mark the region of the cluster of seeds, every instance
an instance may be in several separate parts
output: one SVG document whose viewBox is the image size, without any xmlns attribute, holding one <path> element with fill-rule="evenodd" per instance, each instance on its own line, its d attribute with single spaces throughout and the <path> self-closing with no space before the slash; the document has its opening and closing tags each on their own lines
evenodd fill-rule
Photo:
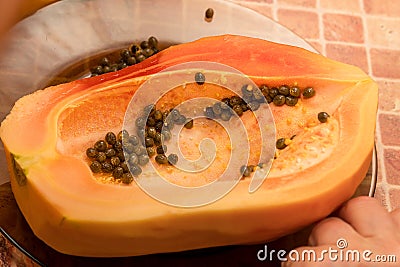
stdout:
<svg viewBox="0 0 400 267">
<path fill-rule="evenodd" d="M 103 172 L 112 174 L 114 178 L 128 184 L 133 181 L 132 175 L 137 176 L 141 174 L 142 170 L 140 166 L 146 165 L 151 157 L 155 156 L 155 161 L 159 164 L 168 164 L 175 165 L 178 161 L 178 156 L 174 154 L 166 155 L 167 147 L 163 142 L 171 139 L 171 131 L 175 125 L 181 125 L 190 130 L 193 126 L 193 119 L 187 118 L 176 109 L 171 109 L 167 111 L 156 109 L 155 105 L 149 105 L 144 108 L 144 114 L 148 115 L 146 120 L 144 116 L 136 119 L 137 135 L 130 135 L 125 129 L 116 135 L 111 132 L 107 133 L 105 140 L 98 140 L 93 147 L 87 149 L 86 154 L 92 161 L 90 165 L 91 170 L 95 173 Z M 311 86 L 302 90 L 297 86 L 282 85 L 277 87 L 270 87 L 262 84 L 257 91 L 252 85 L 244 84 L 241 89 L 242 97 L 236 95 L 224 98 L 210 106 L 206 107 L 204 111 L 206 117 L 212 119 L 220 119 L 228 122 L 234 113 L 241 117 L 248 110 L 257 111 L 263 103 L 272 103 L 277 106 L 295 106 L 301 96 L 305 99 L 315 96 L 315 91 Z M 121 60 L 119 64 L 132 65 L 144 58 L 137 59 L 137 56 L 154 54 L 157 50 L 157 40 L 151 36 L 148 41 L 141 42 L 140 47 L 134 45 L 128 50 L 121 51 Z M 264 163 L 256 165 L 241 166 L 240 171 L 243 177 L 247 177 L 258 168 L 264 168 Z M 287 147 L 292 141 L 295 136 L 289 138 L 279 138 L 276 142 L 276 148 L 281 150 Z M 203 85 L 206 79 L 203 73 L 199 72 L 195 74 L 196 84 Z M 329 115 L 325 112 L 320 112 L 317 119 L 322 123 L 327 122 Z M 103 68 L 103 73 L 105 66 L 111 66 L 104 58 L 99 67 Z"/>
<path fill-rule="evenodd" d="M 139 176 L 142 172 L 142 167 L 148 163 L 151 157 L 155 156 L 155 161 L 159 164 L 166 164 L 175 165 L 178 161 L 178 156 L 172 153 L 167 156 L 167 147 L 163 142 L 171 139 L 171 131 L 174 125 L 184 125 L 185 128 L 189 129 L 193 128 L 193 119 L 187 118 L 176 109 L 172 109 L 168 111 L 162 111 L 155 108 L 155 105 L 150 105 L 144 108 L 144 114 L 149 114 L 147 118 L 143 117 L 137 118 L 135 122 L 137 129 L 137 135 L 130 135 L 128 131 L 124 130 L 120 131 L 117 135 L 111 132 L 107 133 L 104 139 L 99 140 L 91 147 L 86 150 L 87 157 L 91 160 L 90 167 L 93 173 L 110 173 L 114 179 L 126 184 L 130 184 L 133 180 L 133 176 Z"/>
<path fill-rule="evenodd" d="M 248 177 L 259 168 L 262 169 L 267 167 L 267 164 L 263 163 L 259 163 L 258 165 L 245 165 L 241 166 L 240 171 L 242 178 Z"/>
<path fill-rule="evenodd" d="M 260 104 L 265 103 L 265 99 L 259 90 L 253 90 L 253 85 L 244 85 L 241 90 L 242 94 L 242 97 L 235 95 L 230 97 L 224 98 L 219 102 L 217 102 L 212 106 L 206 107 L 204 111 L 207 118 L 214 119 L 219 119 L 227 121 L 231 118 L 234 111 L 238 116 L 242 116 L 244 112 L 249 110 L 254 111 L 259 110 Z"/>
<path fill-rule="evenodd" d="M 159 52 L 158 45 L 158 41 L 154 36 L 150 36 L 147 41 L 143 41 L 139 44 L 133 44 L 127 48 L 120 51 L 119 59 L 115 62 L 111 62 L 111 60 L 107 57 L 102 58 L 99 63 L 100 64 L 91 69 L 91 76 L 95 76 L 110 72 L 118 71 L 124 68 L 135 64 L 141 62 L 147 58 Z"/>
<path fill-rule="evenodd" d="M 87 149 L 86 152 L 87 157 L 92 160 L 90 164 L 90 167 L 93 173 L 107 173 L 112 174 L 113 178 L 129 185 L 133 180 L 132 174 L 135 175 L 139 175 L 142 171 L 140 166 L 145 165 L 149 160 L 145 148 L 139 144 L 139 140 L 137 136 L 129 136 L 128 131 L 121 131 L 116 135 L 112 132 L 108 132 L 105 136 L 105 138 L 95 142 L 94 146 Z M 128 148 L 127 150 L 132 148 L 126 158 L 123 149 Z M 130 164 L 131 171 L 129 171 L 128 164 Z"/>
<path fill-rule="evenodd" d="M 270 87 L 266 85 L 260 85 L 260 89 L 267 102 L 271 104 L 271 102 L 277 106 L 284 106 L 282 105 L 295 106 L 298 102 L 298 100 L 302 97 L 305 99 L 311 98 L 315 95 L 315 91 L 312 87 L 308 87 L 302 90 L 297 86 L 293 86 L 283 85 L 276 87 Z"/>
<path fill-rule="evenodd" d="M 219 102 L 205 108 L 204 113 L 207 118 L 214 119 L 220 119 L 226 121 L 230 120 L 234 111 L 238 116 L 242 116 L 244 112 L 249 110 L 254 111 L 258 110 L 261 104 L 268 103 L 272 103 L 277 106 L 282 106 L 286 104 L 288 106 L 295 106 L 300 98 L 307 99 L 315 96 L 316 92 L 312 87 L 307 87 L 301 90 L 297 85 L 291 86 L 285 85 L 270 87 L 267 85 L 261 85 L 258 89 L 260 90 L 254 90 L 253 86 L 245 84 L 241 89 L 242 97 L 236 95 L 228 98 L 224 98 Z M 251 165 L 247 166 L 241 166 L 240 172 L 244 178 L 251 175 L 255 170 L 256 166 Z M 279 149 L 284 149 L 291 142 L 294 137 L 289 138 L 281 138 L 276 141 L 276 147 Z M 326 122 L 329 115 L 325 112 L 318 113 L 318 118 L 320 122 Z M 196 75 L 196 82 L 199 84 L 203 84 L 205 80 L 204 76 L 201 83 L 197 82 L 199 75 Z M 259 166 L 262 167 L 264 163 L 260 163 Z"/>
<path fill-rule="evenodd" d="M 163 142 L 171 139 L 171 131 L 175 125 L 184 125 L 185 128 L 189 129 L 193 128 L 193 119 L 187 118 L 176 109 L 172 109 L 168 111 L 164 111 L 156 109 L 155 105 L 150 105 L 144 108 L 144 113 L 148 114 L 147 121 L 145 117 L 140 117 L 136 119 L 137 133 L 143 140 L 149 157 L 155 156 L 155 161 L 159 164 L 168 164 L 175 165 L 178 161 L 178 156 L 172 153 L 167 156 L 167 147 Z"/>
<path fill-rule="evenodd" d="M 286 105 L 290 106 L 294 106 L 298 103 L 298 99 L 302 97 L 305 99 L 313 97 L 315 95 L 315 91 L 312 87 L 308 87 L 302 90 L 297 86 L 282 85 L 278 87 L 270 87 L 266 85 L 261 85 L 258 90 L 254 90 L 253 85 L 245 85 L 241 87 L 242 98 L 236 95 L 229 98 L 225 98 L 211 106 L 205 108 L 205 114 L 208 118 L 213 119 L 219 118 L 226 121 L 230 119 L 232 115 L 232 109 L 239 117 L 246 111 L 250 110 L 255 111 L 259 109 L 261 103 L 272 103 L 278 106 Z"/>
</svg>

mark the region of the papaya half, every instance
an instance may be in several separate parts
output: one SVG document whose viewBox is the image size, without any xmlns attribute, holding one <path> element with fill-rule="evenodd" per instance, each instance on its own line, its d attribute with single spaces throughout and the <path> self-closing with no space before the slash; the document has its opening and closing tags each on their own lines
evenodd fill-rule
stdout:
<svg viewBox="0 0 400 267">
<path fill-rule="evenodd" d="M 192 42 L 169 47 L 140 63 L 119 71 L 46 88 L 20 98 L 1 125 L 0 136 L 5 148 L 13 192 L 19 207 L 35 235 L 57 251 L 71 255 L 105 257 L 127 256 L 180 251 L 208 247 L 269 241 L 293 232 L 327 216 L 352 195 L 367 173 L 373 149 L 378 90 L 375 82 L 359 68 L 331 60 L 320 55 L 295 47 L 243 36 L 226 35 L 203 38 Z M 315 96 L 308 98 L 300 96 L 296 105 L 268 104 L 275 121 L 276 139 L 284 140 L 284 146 L 277 149 L 269 174 L 258 190 L 252 193 L 248 191 L 250 179 L 244 177 L 227 195 L 212 203 L 194 208 L 178 207 L 161 203 L 147 194 L 134 182 L 129 184 L 115 183 L 108 173 L 93 173 L 85 151 L 108 132 L 117 132 L 121 130 L 129 102 L 142 84 L 161 71 L 178 64 L 192 61 L 206 61 L 224 64 L 241 71 L 258 86 L 277 88 L 282 85 L 303 88 L 313 88 Z M 185 174 L 171 165 L 160 166 L 160 172 L 173 182 L 186 186 L 199 186 L 210 182 L 227 164 L 225 156 L 231 148 L 221 145 L 228 136 L 210 120 L 204 118 L 190 129 L 182 128 L 181 141 L 188 145 L 182 147 L 182 153 L 189 157 L 198 158 L 197 135 L 214 138 L 222 154 L 210 170 L 194 174 Z M 190 95 L 201 94 L 221 100 L 229 96 L 221 87 L 205 83 L 203 92 L 198 82 L 178 88 L 163 100 L 173 107 Z M 251 152 L 248 162 L 257 166 L 257 156 L 263 144 L 253 133 L 257 122 L 251 112 L 244 112 L 240 118 L 248 132 Z M 318 119 L 320 112 L 328 116 Z"/>
</svg>

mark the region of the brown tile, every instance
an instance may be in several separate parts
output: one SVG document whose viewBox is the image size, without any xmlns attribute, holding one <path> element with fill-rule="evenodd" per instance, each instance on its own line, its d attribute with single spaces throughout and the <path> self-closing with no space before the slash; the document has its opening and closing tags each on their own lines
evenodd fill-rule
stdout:
<svg viewBox="0 0 400 267">
<path fill-rule="evenodd" d="M 349 45 L 337 44 L 331 44 L 327 43 L 325 48 L 327 57 L 349 64 L 354 65 L 359 67 L 366 72 L 368 72 L 368 63 L 367 58 L 366 51 L 365 47 L 353 46 Z"/>
<path fill-rule="evenodd" d="M 278 5 L 292 5 L 306 7 L 316 7 L 316 0 L 277 0 Z"/>
<path fill-rule="evenodd" d="M 359 13 L 361 9 L 360 6 L 359 0 L 346 0 L 345 3 L 342 1 L 322 0 L 320 0 L 320 7 L 326 9 L 334 10 L 347 11 L 353 13 Z"/>
<path fill-rule="evenodd" d="M 375 190 L 374 198 L 375 198 L 381 202 L 382 206 L 384 206 L 386 209 L 388 206 L 388 199 L 386 199 L 386 194 L 381 184 L 378 184 Z"/>
<path fill-rule="evenodd" d="M 283 25 L 287 27 L 299 35 L 304 38 L 317 39 L 319 38 L 319 28 L 318 17 L 317 13 L 313 12 L 296 10 L 282 9 L 278 9 L 278 21 Z"/>
<path fill-rule="evenodd" d="M 398 188 L 390 188 L 389 191 L 389 196 L 392 210 L 399 208 L 400 208 L 400 189 Z"/>
<path fill-rule="evenodd" d="M 400 96 L 399 92 L 400 86 L 400 82 L 393 81 L 387 80 L 377 81 L 379 88 L 379 109 L 383 111 L 400 111 Z"/>
<path fill-rule="evenodd" d="M 387 18 L 375 17 L 368 17 L 367 20 L 368 36 L 368 40 L 371 46 L 383 46 L 387 48 L 391 48 L 395 49 L 400 47 L 400 29 L 399 27 L 400 23 L 400 19 Z"/>
<path fill-rule="evenodd" d="M 273 18 L 273 11 L 271 6 L 265 5 L 261 5 L 257 3 L 245 1 L 237 2 L 239 5 L 246 7 L 255 11 L 263 15 L 268 17 Z"/>
<path fill-rule="evenodd" d="M 390 78 L 400 78 L 400 50 L 382 49 L 372 48 L 370 51 L 371 62 L 373 75 L 377 77 Z"/>
<path fill-rule="evenodd" d="M 400 185 L 400 146 L 399 149 L 385 149 L 384 152 L 384 161 L 386 173 L 386 178 L 388 183 L 394 185 Z"/>
<path fill-rule="evenodd" d="M 383 15 L 396 17 L 400 16 L 400 8 L 399 1 L 397 0 L 364 0 L 364 8 L 367 13 L 372 14 Z"/>
<path fill-rule="evenodd" d="M 379 122 L 380 128 L 381 138 L 383 145 L 390 146 L 400 146 L 400 113 L 395 115 L 391 114 L 380 114 L 379 117 Z M 398 165 L 399 167 L 400 169 L 400 165 Z"/>
<path fill-rule="evenodd" d="M 363 26 L 362 21 L 360 16 L 358 16 L 339 14 L 328 13 L 323 15 L 324 35 L 325 39 L 331 41 L 340 41 L 358 43 L 364 43 L 363 30 Z"/>
</svg>

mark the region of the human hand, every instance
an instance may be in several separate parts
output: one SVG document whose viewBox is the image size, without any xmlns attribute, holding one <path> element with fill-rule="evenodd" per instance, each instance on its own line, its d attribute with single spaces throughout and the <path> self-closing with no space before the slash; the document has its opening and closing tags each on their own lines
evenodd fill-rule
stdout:
<svg viewBox="0 0 400 267">
<path fill-rule="evenodd" d="M 365 197 L 359 197 L 350 200 L 341 207 L 338 212 L 338 217 L 330 217 L 319 222 L 313 229 L 309 237 L 309 246 L 297 248 L 296 250 L 300 256 L 299 260 L 283 262 L 282 267 L 337 267 L 386 266 L 400 266 L 400 208 L 389 213 L 375 198 Z M 315 259 L 313 253 L 310 254 L 311 250 L 315 252 Z M 300 257 L 305 255 L 305 261 Z M 306 259 L 311 255 L 310 261 Z"/>
</svg>

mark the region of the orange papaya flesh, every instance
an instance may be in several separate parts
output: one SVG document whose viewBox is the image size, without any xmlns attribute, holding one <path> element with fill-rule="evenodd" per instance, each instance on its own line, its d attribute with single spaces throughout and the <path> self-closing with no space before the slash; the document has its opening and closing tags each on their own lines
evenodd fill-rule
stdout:
<svg viewBox="0 0 400 267">
<path fill-rule="evenodd" d="M 64 253 L 83 256 L 125 256 L 178 251 L 214 246 L 268 241 L 297 230 L 326 216 L 352 195 L 368 170 L 374 141 L 375 116 L 377 107 L 377 85 L 358 68 L 334 61 L 302 49 L 241 36 L 224 35 L 204 38 L 196 41 L 171 47 L 138 64 L 117 72 L 72 82 L 38 91 L 17 101 L 13 109 L 1 125 L 0 136 L 5 147 L 14 195 L 21 210 L 35 234 L 54 249 Z M 126 108 L 131 98 L 141 84 L 158 72 L 176 64 L 197 60 L 213 61 L 225 64 L 237 69 L 252 79 L 256 84 L 312 86 L 317 92 L 313 98 L 300 100 L 295 107 L 270 105 L 274 117 L 278 138 L 296 136 L 286 148 L 280 151 L 273 163 L 268 177 L 257 191 L 251 194 L 248 191 L 250 179 L 244 179 L 228 194 L 212 204 L 190 209 L 165 205 L 147 195 L 134 183 L 128 186 L 104 182 L 90 171 L 84 150 L 111 130 L 116 132 L 121 129 Z M 209 171 L 195 175 L 185 175 L 170 167 L 160 168 L 159 172 L 176 184 L 195 186 L 211 182 L 226 165 L 224 136 L 223 131 L 211 123 L 196 120 L 194 129 L 182 131 L 185 154 L 196 158 L 198 150 L 189 147 L 191 139 L 185 137 L 200 132 L 199 136 L 214 135 L 222 150 L 220 159 Z M 249 162 L 255 165 L 260 145 L 254 126 L 256 122 L 253 115 L 247 111 L 241 118 L 247 130 L 252 151 Z M 178 92 L 198 92 L 194 83 L 164 97 L 164 102 L 175 105 L 184 100 L 187 94 Z M 206 91 L 209 96 L 221 99 L 223 90 L 215 86 Z M 315 115 L 321 111 L 329 112 L 330 117 L 327 123 L 319 123 Z"/>
</svg>

